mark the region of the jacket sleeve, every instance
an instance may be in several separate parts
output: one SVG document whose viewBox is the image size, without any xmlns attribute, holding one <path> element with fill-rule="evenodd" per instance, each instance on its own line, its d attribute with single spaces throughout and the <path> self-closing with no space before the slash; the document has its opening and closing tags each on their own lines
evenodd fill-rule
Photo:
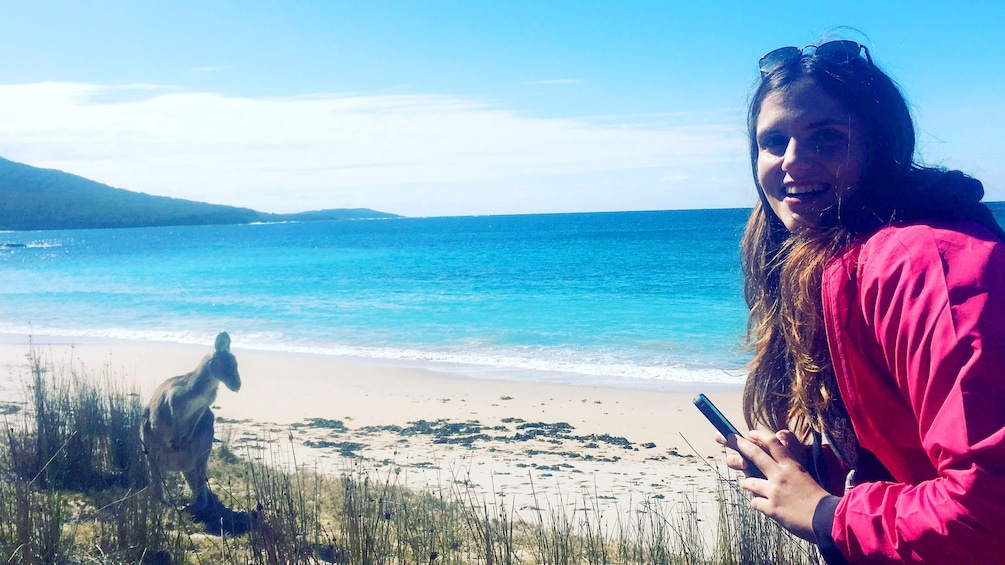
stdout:
<svg viewBox="0 0 1005 565">
<path fill-rule="evenodd" d="M 850 401 L 849 411 L 863 446 L 875 452 L 899 482 L 865 483 L 849 490 L 835 506 L 831 532 L 835 544 L 851 563 L 1005 563 L 1005 247 L 975 226 L 967 227 L 972 234 L 917 225 L 879 233 L 862 247 L 854 275 L 857 291 L 849 305 L 858 324 L 845 327 L 856 352 L 858 362 L 835 361 L 853 369 L 847 380 L 863 387 Z"/>
</svg>

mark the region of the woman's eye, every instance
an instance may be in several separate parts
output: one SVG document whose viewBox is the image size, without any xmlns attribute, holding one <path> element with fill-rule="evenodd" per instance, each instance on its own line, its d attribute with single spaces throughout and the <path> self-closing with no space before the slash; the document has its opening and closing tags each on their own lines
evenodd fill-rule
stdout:
<svg viewBox="0 0 1005 565">
<path fill-rule="evenodd" d="M 823 144 L 844 143 L 846 139 L 844 135 L 840 132 L 832 130 L 822 130 L 815 133 L 814 138 L 815 143 L 819 145 Z"/>
<path fill-rule="evenodd" d="M 761 138 L 759 142 L 760 149 L 775 153 L 783 153 L 788 144 L 788 138 L 781 135 L 770 135 Z"/>
</svg>

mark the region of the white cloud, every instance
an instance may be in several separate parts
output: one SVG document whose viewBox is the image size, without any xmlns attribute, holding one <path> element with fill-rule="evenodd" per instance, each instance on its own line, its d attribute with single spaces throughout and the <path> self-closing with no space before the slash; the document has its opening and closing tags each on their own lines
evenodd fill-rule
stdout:
<svg viewBox="0 0 1005 565">
<path fill-rule="evenodd" d="M 115 186 L 145 192 L 278 211 L 360 206 L 418 215 L 686 207 L 746 204 L 742 130 L 738 126 L 722 124 L 641 126 L 597 125 L 583 120 L 526 118 L 513 112 L 454 97 L 438 95 L 371 96 L 324 94 L 278 99 L 252 99 L 197 92 L 160 91 L 150 85 L 131 85 L 128 101 L 112 95 L 123 88 L 70 82 L 0 86 L 0 156 L 32 165 L 63 170 Z M 737 184 L 729 180 L 720 188 L 739 201 L 725 204 L 706 179 L 736 169 Z M 685 179 L 704 184 L 702 191 L 668 187 L 668 183 Z"/>
</svg>

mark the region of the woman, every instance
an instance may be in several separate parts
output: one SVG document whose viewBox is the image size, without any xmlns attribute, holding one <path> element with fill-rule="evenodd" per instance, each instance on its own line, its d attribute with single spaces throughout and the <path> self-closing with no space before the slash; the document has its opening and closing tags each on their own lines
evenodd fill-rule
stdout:
<svg viewBox="0 0 1005 565">
<path fill-rule="evenodd" d="M 752 167 L 760 198 L 750 218 L 743 241 L 745 292 L 750 312 L 747 337 L 754 353 L 744 395 L 744 412 L 751 431 L 747 438 L 718 438 L 735 450 L 726 459 L 731 468 L 745 470 L 744 454 L 767 478 L 743 478 L 739 485 L 754 494 L 751 505 L 800 537 L 816 542 L 827 562 L 1005 563 L 1005 244 L 1005 235 L 982 203 L 982 184 L 958 172 L 926 168 L 913 163 L 915 135 L 907 104 L 893 81 L 873 64 L 869 50 L 852 41 L 834 41 L 804 48 L 780 48 L 761 58 L 761 80 L 751 102 L 748 118 Z"/>
</svg>

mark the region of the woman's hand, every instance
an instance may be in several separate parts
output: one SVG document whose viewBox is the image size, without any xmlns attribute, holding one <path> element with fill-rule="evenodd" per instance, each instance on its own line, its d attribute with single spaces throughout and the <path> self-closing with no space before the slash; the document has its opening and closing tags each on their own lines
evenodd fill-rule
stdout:
<svg viewBox="0 0 1005 565">
<path fill-rule="evenodd" d="M 762 430 L 753 430 L 745 437 L 731 435 L 726 439 L 720 435 L 716 438 L 719 443 L 736 451 L 727 456 L 726 463 L 730 468 L 747 473 L 748 464 L 744 457 L 748 459 L 764 473 L 765 479 L 747 477 L 740 480 L 739 486 L 753 494 L 751 506 L 774 520 L 787 530 L 808 541 L 815 542 L 812 521 L 817 504 L 829 494 L 807 472 L 799 460 L 805 453 L 805 448 L 789 430 L 782 430 L 775 434 Z"/>
</svg>

